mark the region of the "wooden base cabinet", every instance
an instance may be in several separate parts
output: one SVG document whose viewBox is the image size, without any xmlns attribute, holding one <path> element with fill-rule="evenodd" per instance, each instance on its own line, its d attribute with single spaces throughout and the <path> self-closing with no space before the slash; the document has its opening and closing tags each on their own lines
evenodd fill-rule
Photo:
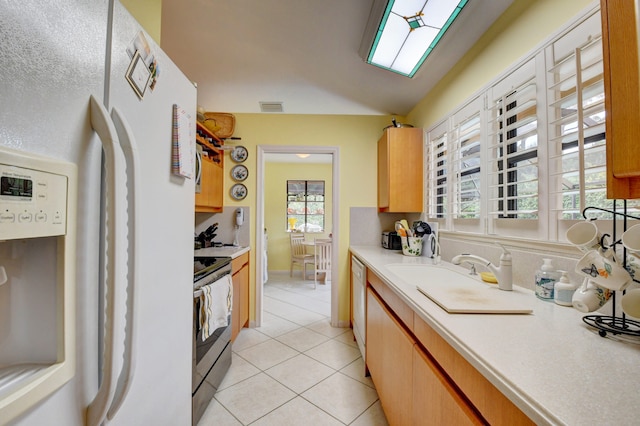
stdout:
<svg viewBox="0 0 640 426">
<path fill-rule="evenodd" d="M 412 425 L 480 425 L 485 423 L 461 396 L 433 362 L 429 358 L 426 353 L 421 350 L 419 346 L 415 344 L 413 352 L 413 394 Z"/>
<path fill-rule="evenodd" d="M 365 362 L 378 392 L 383 409 L 390 425 L 472 425 L 483 424 L 515 426 L 520 425 L 534 425 L 532 421 L 468 362 L 397 295 L 394 290 L 371 271 L 367 269 L 366 357 Z"/>
<path fill-rule="evenodd" d="M 379 395 L 384 412 L 390 425 L 406 425 L 411 424 L 412 408 L 413 351 L 414 341 L 384 305 L 376 294 L 369 288 L 367 292 L 367 338 L 366 353 L 367 365 Z"/>
<path fill-rule="evenodd" d="M 430 357 L 441 370 L 445 372 L 451 383 L 454 383 L 464 397 L 482 417 L 486 422 L 492 425 L 506 425 L 510 426 L 525 425 L 535 425 L 532 421 L 451 346 L 432 328 L 417 315 L 414 319 L 414 334 L 418 342 L 428 350 Z"/>
<path fill-rule="evenodd" d="M 233 303 L 232 318 L 232 333 L 231 340 L 234 341 L 239 332 L 243 327 L 248 326 L 249 318 L 249 252 L 248 252 L 232 260 Z"/>
</svg>

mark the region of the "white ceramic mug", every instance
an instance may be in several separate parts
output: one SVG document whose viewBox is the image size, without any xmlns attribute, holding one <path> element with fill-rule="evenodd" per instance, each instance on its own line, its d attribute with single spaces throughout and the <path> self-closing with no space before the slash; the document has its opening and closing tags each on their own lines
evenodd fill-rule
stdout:
<svg viewBox="0 0 640 426">
<path fill-rule="evenodd" d="M 605 257 L 596 250 L 591 250 L 584 255 L 577 264 L 575 271 L 583 276 L 589 278 L 592 282 L 600 287 L 606 288 L 615 291 L 623 290 L 631 283 L 631 277 L 629 272 L 620 265 Z"/>
<path fill-rule="evenodd" d="M 632 279 L 640 280 L 640 254 L 636 254 L 630 253 L 632 254 L 627 254 L 626 261 L 626 268 L 630 275 Z"/>
<path fill-rule="evenodd" d="M 603 236 L 599 232 L 596 225 L 591 221 L 587 220 L 587 221 L 580 222 L 573 225 L 567 230 L 566 237 L 569 242 L 578 247 L 581 251 L 586 252 L 593 250 L 598 250 L 602 248 L 600 243 Z"/>
<path fill-rule="evenodd" d="M 640 288 L 634 288 L 636 289 L 627 290 L 625 294 L 623 295 L 621 303 L 622 308 L 625 314 L 640 319 Z"/>
<path fill-rule="evenodd" d="M 622 242 L 623 246 L 633 253 L 640 253 L 640 224 L 631 227 L 623 233 L 622 238 Z"/>
<path fill-rule="evenodd" d="M 585 277 L 583 284 L 579 289 L 575 291 L 572 297 L 572 306 L 577 310 L 584 313 L 587 313 L 595 311 L 606 304 L 613 292 L 606 288 L 602 288 L 590 282 L 591 281 Z"/>
</svg>

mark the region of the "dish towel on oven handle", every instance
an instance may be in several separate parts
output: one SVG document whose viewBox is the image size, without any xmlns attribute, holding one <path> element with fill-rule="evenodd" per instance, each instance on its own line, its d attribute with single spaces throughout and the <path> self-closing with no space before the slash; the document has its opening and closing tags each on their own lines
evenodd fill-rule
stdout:
<svg viewBox="0 0 640 426">
<path fill-rule="evenodd" d="M 233 291 L 231 275 L 226 275 L 213 283 L 201 287 L 202 293 L 200 296 L 200 327 L 202 331 L 202 340 L 205 341 L 217 328 L 228 326 L 228 316 L 232 309 L 232 303 Z"/>
</svg>

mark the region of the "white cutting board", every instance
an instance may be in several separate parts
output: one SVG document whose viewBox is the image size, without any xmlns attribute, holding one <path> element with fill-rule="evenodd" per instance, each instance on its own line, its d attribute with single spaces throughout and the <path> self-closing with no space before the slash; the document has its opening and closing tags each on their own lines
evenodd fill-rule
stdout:
<svg viewBox="0 0 640 426">
<path fill-rule="evenodd" d="M 417 289 L 449 313 L 478 313 L 517 314 L 528 314 L 534 312 L 529 304 L 516 299 L 515 295 L 510 292 L 500 290 L 496 287 L 489 287 L 481 283 L 464 281 L 454 281 L 445 282 L 434 282 L 427 284 L 418 284 Z"/>
<path fill-rule="evenodd" d="M 471 313 L 526 314 L 532 313 L 533 300 L 529 294 L 525 294 L 520 291 L 503 291 L 498 289 L 497 284 L 487 284 L 476 278 L 471 278 L 468 274 L 464 274 L 446 267 L 423 264 L 390 264 L 385 266 L 387 270 L 409 284 L 415 285 L 418 290 L 449 313 Z"/>
</svg>

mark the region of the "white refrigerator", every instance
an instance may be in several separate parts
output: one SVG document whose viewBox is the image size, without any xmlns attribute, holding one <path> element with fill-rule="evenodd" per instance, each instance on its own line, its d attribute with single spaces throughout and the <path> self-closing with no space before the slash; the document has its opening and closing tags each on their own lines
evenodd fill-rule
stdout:
<svg viewBox="0 0 640 426">
<path fill-rule="evenodd" d="M 0 425 L 73 425 L 96 424 L 133 425 L 190 425 L 191 420 L 194 179 L 189 178 L 192 148 L 188 143 L 181 146 L 182 176 L 173 170 L 174 104 L 184 109 L 188 134 L 195 135 L 196 89 L 117 0 L 6 0 L 0 6 L 0 147 L 61 160 L 77 166 L 77 220 L 66 225 L 75 231 L 75 283 L 73 299 L 73 374 L 67 382 L 8 421 L 0 412 Z M 3 401 L 2 368 L 26 358 L 37 363 L 57 355 L 56 337 L 65 319 L 56 318 L 56 303 L 63 303 L 56 291 L 56 261 L 60 248 L 56 238 L 32 238 L 3 241 L 4 224 L 0 222 L 0 273 L 7 278 L 0 280 L 0 409 Z M 129 180 L 137 182 L 125 190 L 112 188 L 126 179 L 104 177 L 102 141 L 94 129 L 97 107 L 89 98 L 93 97 L 114 120 L 119 143 L 125 145 L 123 129 L 129 128 L 138 150 L 137 168 L 134 172 L 126 153 L 116 152 L 115 161 L 125 165 Z M 123 234 L 126 238 L 116 244 L 108 241 L 115 220 L 125 224 Z M 156 75 L 147 80 L 148 63 L 156 64 Z M 111 203 L 121 208 L 109 217 Z M 109 291 L 110 278 L 120 290 Z M 137 51 L 142 62 L 132 62 Z M 5 201 L 0 196 L 0 212 Z"/>
</svg>

